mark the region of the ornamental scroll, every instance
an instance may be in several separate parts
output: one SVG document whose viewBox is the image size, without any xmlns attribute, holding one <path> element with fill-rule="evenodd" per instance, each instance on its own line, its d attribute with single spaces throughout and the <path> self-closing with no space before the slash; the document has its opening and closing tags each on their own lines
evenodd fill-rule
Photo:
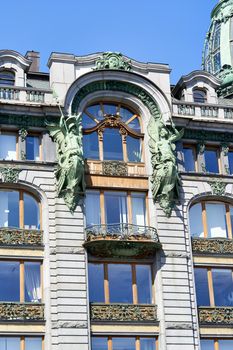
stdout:
<svg viewBox="0 0 233 350">
<path fill-rule="evenodd" d="M 84 174 L 84 164 L 82 144 L 81 115 L 75 116 L 64 117 L 63 113 L 61 113 L 60 124 L 47 124 L 47 127 L 53 140 L 55 141 L 58 161 L 57 168 L 55 172 L 57 183 L 57 190 L 58 196 L 63 197 L 64 200 L 71 212 L 74 212 L 79 200 L 84 194 L 85 189 Z"/>
</svg>

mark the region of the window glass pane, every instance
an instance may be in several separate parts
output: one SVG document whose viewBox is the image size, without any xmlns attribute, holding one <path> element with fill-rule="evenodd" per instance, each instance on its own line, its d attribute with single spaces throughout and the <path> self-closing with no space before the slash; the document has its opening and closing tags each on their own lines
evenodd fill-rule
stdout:
<svg viewBox="0 0 233 350">
<path fill-rule="evenodd" d="M 109 264 L 108 267 L 109 286 L 110 298 L 110 302 L 132 303 L 133 301 L 132 290 L 132 272 L 131 265 L 121 264 Z"/>
<path fill-rule="evenodd" d="M 124 123 L 128 121 L 133 115 L 133 113 L 127 109 L 123 107 L 121 107 L 120 110 L 120 114 L 121 118 Z"/>
<path fill-rule="evenodd" d="M 132 193 L 131 197 L 132 203 L 132 223 L 136 225 L 146 226 L 146 216 L 145 199 L 145 195 L 143 192 L 142 194 L 138 193 Z"/>
<path fill-rule="evenodd" d="M 20 350 L 20 338 L 18 337 L 0 337 L 0 350 Z"/>
<path fill-rule="evenodd" d="M 218 341 L 219 345 L 219 350 L 232 350 L 233 348 L 233 340 L 229 340 L 225 339 L 227 340 L 220 340 Z"/>
<path fill-rule="evenodd" d="M 140 338 L 140 350 L 156 350 L 156 339 L 154 338 Z"/>
<path fill-rule="evenodd" d="M 91 118 L 86 114 L 84 112 L 82 115 L 82 125 L 84 129 L 86 129 L 91 128 L 96 126 L 98 124 Z"/>
<path fill-rule="evenodd" d="M 104 114 L 107 114 L 116 115 L 117 111 L 117 105 L 111 104 L 104 104 Z"/>
<path fill-rule="evenodd" d="M 15 191 L 0 191 L 0 227 L 19 227 L 19 192 Z"/>
<path fill-rule="evenodd" d="M 8 301 L 6 302 L 14 301 L 18 301 L 20 300 L 19 279 L 19 266 L 20 266 L 19 262 L 1 261 L 0 262 L 0 287 L 1 285 L 0 292 L 0 301 Z"/>
<path fill-rule="evenodd" d="M 128 161 L 131 162 L 141 162 L 141 139 L 134 138 L 128 135 L 127 138 L 127 149 Z"/>
<path fill-rule="evenodd" d="M 233 306 L 233 287 L 232 274 L 232 270 L 222 269 L 212 269 L 212 274 L 214 293 L 215 306 Z"/>
<path fill-rule="evenodd" d="M 131 129 L 133 129 L 137 132 L 139 132 L 137 133 L 141 132 L 140 123 L 138 117 L 134 118 L 128 125 Z"/>
<path fill-rule="evenodd" d="M 41 350 L 42 348 L 42 339 L 40 338 L 32 338 L 26 337 L 25 340 L 25 350 Z"/>
<path fill-rule="evenodd" d="M 214 350 L 214 340 L 201 340 L 201 350 Z"/>
<path fill-rule="evenodd" d="M 26 139 L 26 159 L 29 160 L 40 160 L 39 153 L 40 140 L 39 137 L 33 136 L 27 136 Z"/>
<path fill-rule="evenodd" d="M 189 172 L 194 171 L 195 171 L 195 163 L 193 149 L 191 148 L 183 148 L 184 160 L 184 165 L 185 171 Z"/>
<path fill-rule="evenodd" d="M 90 134 L 84 134 L 83 137 L 83 152 L 84 158 L 91 159 L 99 159 L 99 145 L 98 136 L 97 132 L 94 132 Z"/>
<path fill-rule="evenodd" d="M 213 45 L 213 50 L 215 50 L 219 48 L 220 46 L 220 35 L 221 27 L 218 23 L 215 28 L 214 34 Z"/>
<path fill-rule="evenodd" d="M 196 288 L 197 304 L 199 306 L 208 306 L 210 305 L 209 294 L 208 282 L 207 275 L 207 269 L 203 268 L 197 268 L 194 270 L 195 274 L 195 284 Z"/>
<path fill-rule="evenodd" d="M 25 301 L 28 302 L 41 302 L 41 279 L 40 272 L 41 264 L 38 262 L 25 262 L 24 267 L 25 265 Z"/>
<path fill-rule="evenodd" d="M 115 338 L 115 336 L 112 340 L 113 348 L 113 350 L 135 350 L 135 338 Z"/>
<path fill-rule="evenodd" d="M 149 265 L 136 265 L 136 277 L 137 287 L 138 299 L 138 303 L 147 304 L 151 304 L 152 300 L 152 289 L 151 270 L 151 266 Z"/>
<path fill-rule="evenodd" d="M 104 119 L 103 118 L 103 113 L 101 109 L 100 104 L 96 104 L 98 105 L 89 106 L 86 110 L 88 112 L 95 118 L 98 120 Z"/>
<path fill-rule="evenodd" d="M 227 237 L 226 224 L 226 211 L 225 206 L 224 204 L 216 203 L 206 203 L 207 222 L 208 228 L 208 237 Z"/>
<path fill-rule="evenodd" d="M 9 135 L 1 134 L 0 137 L 0 159 L 11 160 L 16 160 L 16 136 L 14 135 Z"/>
<path fill-rule="evenodd" d="M 108 350 L 108 340 L 107 338 L 99 337 L 92 337 L 92 342 L 91 340 L 92 346 L 92 350 Z"/>
<path fill-rule="evenodd" d="M 229 171 L 232 176 L 233 172 L 233 152 L 231 151 L 229 151 L 228 154 L 229 169 Z"/>
<path fill-rule="evenodd" d="M 206 101 L 206 93 L 204 91 L 198 90 L 194 90 L 193 93 L 193 98 L 194 102 L 201 103 L 205 103 Z"/>
<path fill-rule="evenodd" d="M 205 167 L 207 172 L 214 173 L 219 173 L 218 162 L 217 152 L 214 150 L 207 150 L 204 152 L 205 160 Z"/>
<path fill-rule="evenodd" d="M 105 207 L 105 216 L 106 224 L 112 224 L 127 223 L 128 219 L 127 218 L 127 194 L 124 192 L 106 192 L 104 193 Z"/>
<path fill-rule="evenodd" d="M 221 68 L 221 59 L 220 52 L 218 52 L 214 55 L 213 59 L 214 63 L 214 73 L 218 72 Z"/>
<path fill-rule="evenodd" d="M 85 203 L 86 221 L 86 226 L 96 225 L 100 225 L 101 221 L 100 210 L 100 195 L 99 191 L 89 191 L 87 192 L 86 193 Z"/>
<path fill-rule="evenodd" d="M 203 223 L 202 220 L 202 208 L 201 203 L 200 203 L 193 205 L 190 209 L 189 214 L 189 218 L 190 230 L 191 236 L 204 237 Z"/>
<path fill-rule="evenodd" d="M 120 134 L 119 129 L 111 129 L 107 128 L 104 130 L 103 137 L 103 144 L 104 160 L 123 160 L 122 138 Z"/>
<path fill-rule="evenodd" d="M 90 302 L 103 302 L 105 301 L 104 296 L 104 269 L 103 264 L 95 264 L 89 263 L 88 266 L 88 270 L 89 290 L 89 298 Z"/>
<path fill-rule="evenodd" d="M 25 193 L 24 194 L 24 227 L 27 229 L 38 229 L 40 228 L 39 211 L 39 206 L 36 200 L 31 196 Z"/>
</svg>

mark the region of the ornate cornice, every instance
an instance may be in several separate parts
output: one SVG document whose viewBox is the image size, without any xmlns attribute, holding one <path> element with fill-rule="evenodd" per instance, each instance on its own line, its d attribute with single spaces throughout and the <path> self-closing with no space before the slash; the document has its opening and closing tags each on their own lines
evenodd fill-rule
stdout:
<svg viewBox="0 0 233 350">
<path fill-rule="evenodd" d="M 43 232 L 39 230 L 33 230 L 6 228 L 1 228 L 0 231 L 0 247 L 1 245 L 8 246 L 42 246 L 43 242 Z"/>
<path fill-rule="evenodd" d="M 21 303 L 0 303 L 0 320 L 1 322 L 5 321 L 9 322 L 10 321 L 44 321 L 44 306 L 43 304 Z"/>
<path fill-rule="evenodd" d="M 0 124 L 5 125 L 13 125 L 21 127 L 19 128 L 35 127 L 46 127 L 46 118 L 49 123 L 54 123 L 58 121 L 60 117 L 43 117 L 43 118 L 30 115 L 19 115 L 3 114 L 5 115 L 0 115 Z"/>
<path fill-rule="evenodd" d="M 139 305 L 123 304 L 90 304 L 91 317 L 91 321 L 94 322 L 137 322 L 142 322 L 144 323 L 149 322 L 154 322 L 158 321 L 157 316 L 157 307 L 154 305 L 143 305 L 137 304 Z"/>
<path fill-rule="evenodd" d="M 218 239 L 208 238 L 201 238 L 193 237 L 192 240 L 192 249 L 194 254 L 233 254 L 233 240 L 231 239 L 224 239 L 216 238 Z"/>
<path fill-rule="evenodd" d="M 197 129 L 185 129 L 183 139 L 193 139 L 199 141 L 213 141 L 220 142 L 224 143 L 233 142 L 233 133 L 221 132 L 209 130 Z"/>
<path fill-rule="evenodd" d="M 199 316 L 199 320 L 200 324 L 216 326 L 232 326 L 233 322 L 233 307 L 199 307 L 198 310 Z"/>
</svg>

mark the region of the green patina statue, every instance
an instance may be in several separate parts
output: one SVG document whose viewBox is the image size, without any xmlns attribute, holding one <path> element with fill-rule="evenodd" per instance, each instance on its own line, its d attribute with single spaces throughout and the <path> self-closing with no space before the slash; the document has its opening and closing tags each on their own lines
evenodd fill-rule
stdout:
<svg viewBox="0 0 233 350">
<path fill-rule="evenodd" d="M 84 174 L 84 163 L 82 146 L 81 115 L 77 116 L 70 116 L 66 119 L 61 110 L 61 116 L 59 124 L 47 124 L 50 135 L 55 142 L 57 151 L 58 165 L 55 173 L 57 181 L 57 190 L 58 196 L 63 197 L 66 204 L 73 213 L 80 199 L 84 194 L 85 189 Z"/>
<path fill-rule="evenodd" d="M 156 119 L 151 117 L 148 127 L 148 133 L 150 137 L 149 146 L 152 155 L 151 159 L 153 171 L 151 182 L 152 182 L 152 192 L 154 201 L 158 200 L 160 205 L 167 217 L 170 217 L 174 202 L 179 196 L 179 187 L 180 181 L 176 161 L 175 148 L 176 150 L 175 142 L 183 136 L 185 130 L 178 131 L 171 120 L 171 128 L 168 128 L 163 122 L 161 117 Z"/>
</svg>

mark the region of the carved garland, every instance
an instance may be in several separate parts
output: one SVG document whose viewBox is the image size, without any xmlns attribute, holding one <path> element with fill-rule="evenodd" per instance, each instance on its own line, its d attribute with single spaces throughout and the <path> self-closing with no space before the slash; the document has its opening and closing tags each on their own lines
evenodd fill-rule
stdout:
<svg viewBox="0 0 233 350">
<path fill-rule="evenodd" d="M 199 320 L 201 324 L 205 324 L 224 325 L 232 325 L 233 321 L 233 308 L 231 307 L 215 307 L 211 308 L 199 308 Z"/>
<path fill-rule="evenodd" d="M 192 238 L 192 247 L 193 253 L 200 254 L 233 254 L 233 241 L 230 239 L 212 239 L 196 238 Z"/>
<path fill-rule="evenodd" d="M 30 304 L 10 303 L 0 303 L 0 321 L 44 321 L 44 305 L 40 304 Z"/>
</svg>

